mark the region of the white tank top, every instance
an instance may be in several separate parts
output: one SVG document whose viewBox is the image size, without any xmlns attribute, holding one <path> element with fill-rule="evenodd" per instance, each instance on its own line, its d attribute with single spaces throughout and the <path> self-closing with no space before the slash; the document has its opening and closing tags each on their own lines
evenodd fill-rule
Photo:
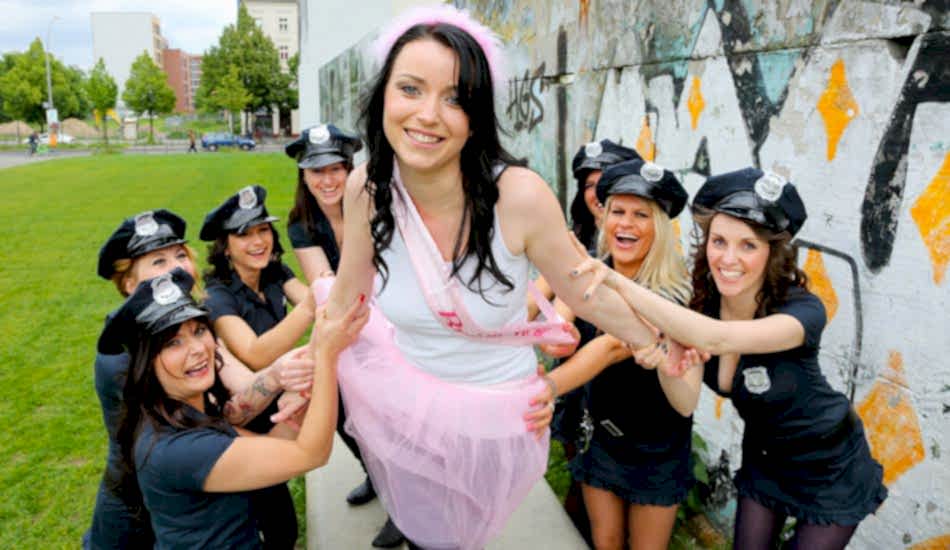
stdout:
<svg viewBox="0 0 950 550">
<path fill-rule="evenodd" d="M 396 343 L 407 358 L 424 371 L 449 381 L 485 385 L 526 378 L 536 371 L 537 362 L 533 346 L 497 344 L 470 339 L 448 329 L 434 317 L 424 298 L 400 232 L 395 228 L 390 247 L 381 254 L 388 267 L 388 281 L 376 298 L 378 307 L 395 327 Z M 496 208 L 491 250 L 499 268 L 515 285 L 511 290 L 499 283 L 485 270 L 481 275 L 485 299 L 466 285 L 477 264 L 477 258 L 471 257 L 463 264 L 458 275 L 464 303 L 472 317 L 484 328 L 499 328 L 513 321 L 524 321 L 527 315 L 526 295 L 530 264 L 524 253 L 515 257 L 505 245 Z M 381 288 L 381 277 L 377 274 L 376 289 Z"/>
</svg>

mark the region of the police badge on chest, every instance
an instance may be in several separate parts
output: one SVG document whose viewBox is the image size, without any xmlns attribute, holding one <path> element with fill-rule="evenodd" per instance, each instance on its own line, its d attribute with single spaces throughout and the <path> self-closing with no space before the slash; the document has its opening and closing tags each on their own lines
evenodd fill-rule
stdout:
<svg viewBox="0 0 950 550">
<path fill-rule="evenodd" d="M 756 394 L 762 394 L 768 391 L 771 387 L 771 381 L 766 367 L 761 366 L 747 368 L 742 371 L 744 387 L 751 393 Z"/>
</svg>

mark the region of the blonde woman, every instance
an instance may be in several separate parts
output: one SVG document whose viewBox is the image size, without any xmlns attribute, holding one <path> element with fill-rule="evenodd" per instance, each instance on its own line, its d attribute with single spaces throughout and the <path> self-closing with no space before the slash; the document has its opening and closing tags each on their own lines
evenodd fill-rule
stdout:
<svg viewBox="0 0 950 550">
<path fill-rule="evenodd" d="M 578 318 L 582 348 L 549 375 L 562 393 L 584 384 L 584 411 L 578 455 L 569 463 L 572 476 L 581 484 L 584 500 L 591 523 L 593 544 L 598 550 L 625 548 L 625 539 L 632 549 L 667 548 L 678 506 L 694 481 L 690 465 L 691 417 L 702 381 L 694 369 L 684 377 L 668 376 L 666 370 L 642 368 L 636 364 L 627 345 Z M 597 187 L 597 198 L 605 207 L 597 243 L 598 253 L 613 269 L 672 301 L 682 304 L 689 302 L 690 283 L 683 259 L 677 250 L 671 219 L 681 213 L 688 195 L 672 173 L 652 163 L 636 159 L 607 167 Z M 643 357 L 665 354 L 666 342 L 661 339 L 640 351 Z M 572 319 L 573 314 L 560 304 L 559 311 Z M 693 360 L 697 356 L 691 350 L 686 357 Z"/>
</svg>

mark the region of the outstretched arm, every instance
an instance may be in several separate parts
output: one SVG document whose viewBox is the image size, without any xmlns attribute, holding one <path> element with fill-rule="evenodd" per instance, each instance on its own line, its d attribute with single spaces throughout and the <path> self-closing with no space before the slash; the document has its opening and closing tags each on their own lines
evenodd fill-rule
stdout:
<svg viewBox="0 0 950 550">
<path fill-rule="evenodd" d="M 804 341 L 804 328 L 800 322 L 790 315 L 781 313 L 754 320 L 717 320 L 672 303 L 656 295 L 634 282 L 621 276 L 596 259 L 588 258 L 581 261 L 573 272 L 575 279 L 589 282 L 587 291 L 596 294 L 604 286 L 615 289 L 625 302 L 645 318 L 675 340 L 685 345 L 717 355 L 730 353 L 747 354 L 773 353 L 799 347 Z"/>
<path fill-rule="evenodd" d="M 577 265 L 586 257 L 574 248 L 569 236 L 565 220 L 555 196 L 539 176 L 527 169 L 513 167 L 506 170 L 499 180 L 499 209 L 504 236 L 511 251 L 517 254 L 523 251 L 537 267 L 557 296 L 571 308 L 577 316 L 582 318 L 635 347 L 643 347 L 655 341 L 652 333 L 633 313 L 621 297 L 612 289 L 601 287 L 596 289 L 590 299 L 584 300 L 583 295 L 591 280 L 590 274 L 580 278 L 570 278 L 566 266 Z"/>
</svg>

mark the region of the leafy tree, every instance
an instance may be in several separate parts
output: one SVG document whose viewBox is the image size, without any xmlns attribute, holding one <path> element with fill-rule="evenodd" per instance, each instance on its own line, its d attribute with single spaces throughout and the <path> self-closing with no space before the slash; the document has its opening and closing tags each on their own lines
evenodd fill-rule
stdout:
<svg viewBox="0 0 950 550">
<path fill-rule="evenodd" d="M 46 76 L 46 55 L 41 41 L 37 38 L 30 45 L 26 52 L 5 53 L 0 64 L 0 94 L 1 110 L 10 118 L 45 126 L 45 109 L 43 104 L 47 99 Z M 51 55 L 50 60 L 53 101 L 61 119 L 72 117 L 84 118 L 88 113 L 89 104 L 85 96 L 83 83 L 84 79 L 83 73 L 78 69 L 66 66 Z"/>
<path fill-rule="evenodd" d="M 218 107 L 211 94 L 217 89 L 233 67 L 237 67 L 241 84 L 251 96 L 242 109 L 245 113 L 255 111 L 262 107 L 269 109 L 272 105 L 284 105 L 289 103 L 288 93 L 292 79 L 290 75 L 281 71 L 278 50 L 248 13 L 245 6 L 240 4 L 237 23 L 225 27 L 216 45 L 205 52 L 202 61 L 202 77 L 196 96 L 196 106 L 205 111 L 215 111 Z"/>
<path fill-rule="evenodd" d="M 133 62 L 128 79 L 125 84 L 122 98 L 126 105 L 140 115 L 148 113 L 149 121 L 149 142 L 154 143 L 154 114 L 170 113 L 173 109 L 176 101 L 176 95 L 167 82 L 167 75 L 153 60 L 147 52 L 143 51 Z"/>
<path fill-rule="evenodd" d="M 233 133 L 233 128 L 232 113 L 240 111 L 251 101 L 252 97 L 242 85 L 237 67 L 231 66 L 228 72 L 220 82 L 217 88 L 211 92 L 211 97 L 207 100 L 218 110 L 223 110 L 227 112 L 228 123 L 229 131 Z"/>
<path fill-rule="evenodd" d="M 108 111 L 115 108 L 118 92 L 116 83 L 106 70 L 104 60 L 100 58 L 91 72 L 85 86 L 87 95 L 92 106 L 101 116 L 102 123 L 102 133 L 106 145 L 108 145 L 108 119 L 107 115 Z"/>
</svg>

